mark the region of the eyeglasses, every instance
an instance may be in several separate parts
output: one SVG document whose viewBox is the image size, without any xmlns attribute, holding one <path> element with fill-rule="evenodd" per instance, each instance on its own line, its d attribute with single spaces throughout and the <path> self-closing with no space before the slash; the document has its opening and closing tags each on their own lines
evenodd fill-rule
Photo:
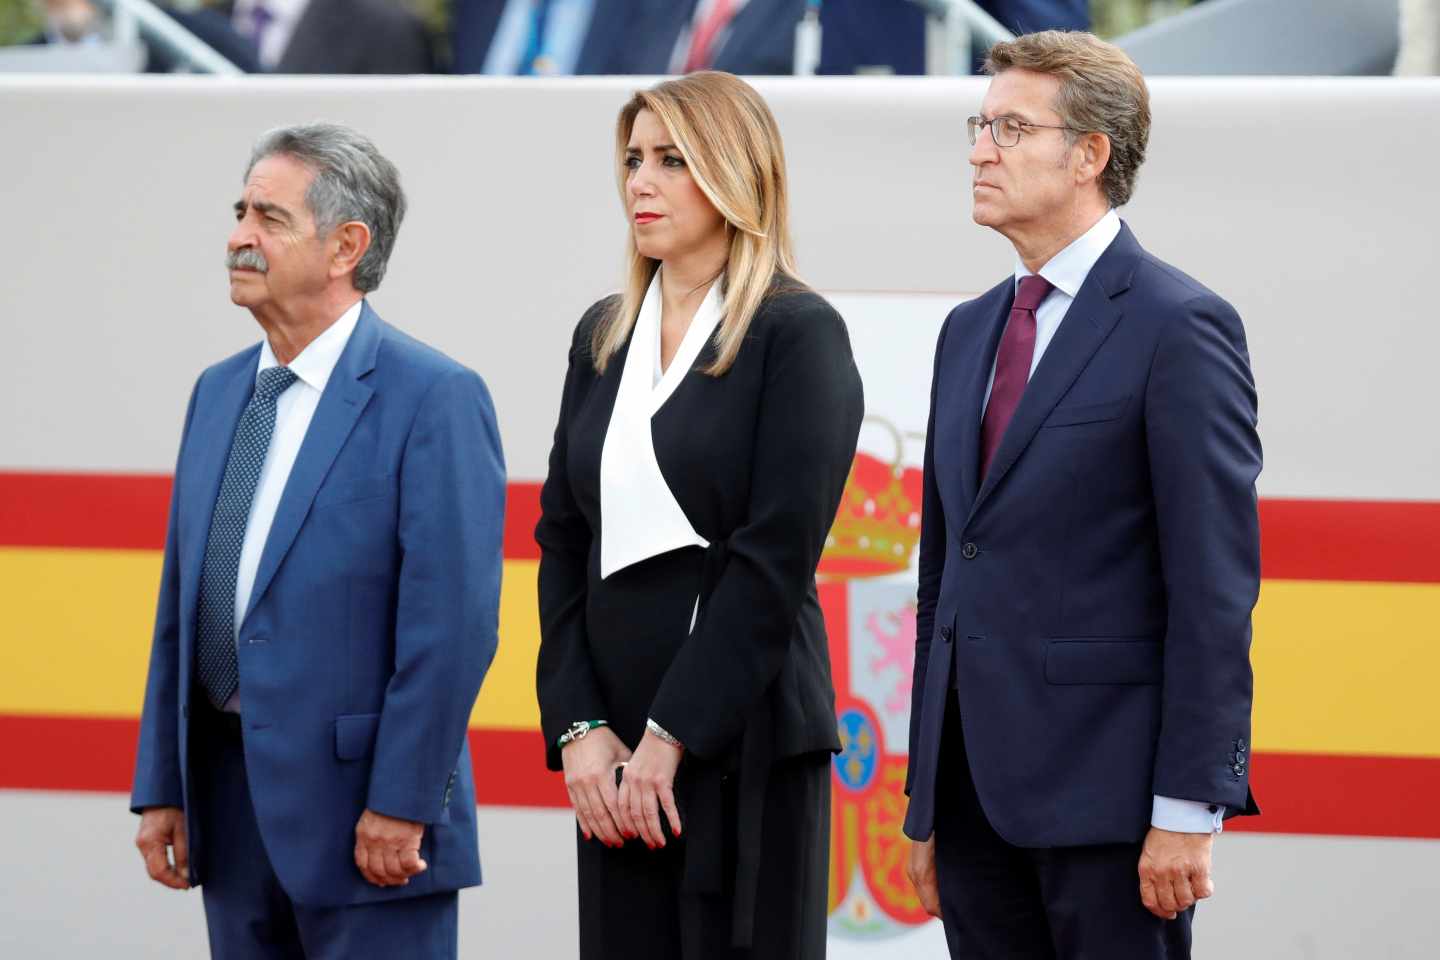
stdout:
<svg viewBox="0 0 1440 960">
<path fill-rule="evenodd" d="M 981 116 L 972 116 L 967 119 L 967 129 L 969 141 L 972 145 L 976 144 L 981 130 L 986 126 L 990 127 L 992 140 L 997 147 L 1006 148 L 1017 146 L 1023 132 L 1033 128 L 1067 130 L 1074 132 L 1085 132 L 1067 126 L 1038 124 L 1020 120 L 1009 116 L 1002 116 L 991 119 L 987 119 Z"/>
</svg>

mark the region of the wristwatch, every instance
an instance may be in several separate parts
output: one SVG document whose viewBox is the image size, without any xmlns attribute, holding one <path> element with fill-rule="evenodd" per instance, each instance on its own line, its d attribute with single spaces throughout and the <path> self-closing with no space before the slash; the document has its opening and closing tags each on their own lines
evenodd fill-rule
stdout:
<svg viewBox="0 0 1440 960">
<path fill-rule="evenodd" d="M 574 741 L 583 739 L 592 729 L 609 725 L 606 720 L 594 720 L 590 721 L 579 721 L 574 723 L 563 733 L 558 737 L 557 747 L 562 748 Z"/>
</svg>

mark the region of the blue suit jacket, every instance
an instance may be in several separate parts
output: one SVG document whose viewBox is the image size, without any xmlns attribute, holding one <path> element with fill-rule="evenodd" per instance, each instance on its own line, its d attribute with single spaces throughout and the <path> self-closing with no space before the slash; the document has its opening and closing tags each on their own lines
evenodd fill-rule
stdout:
<svg viewBox="0 0 1440 960">
<path fill-rule="evenodd" d="M 367 304 L 319 402 L 275 515 L 237 642 L 245 759 L 258 825 L 277 876 L 292 900 L 308 906 L 347 905 L 451 890 L 480 883 L 473 784 L 466 732 L 470 710 L 496 648 L 505 480 L 500 442 L 489 396 L 478 375 L 383 323 Z M 214 504 L 239 415 L 253 392 L 259 345 L 205 370 L 192 393 L 176 470 L 131 807 L 184 806 L 192 852 L 205 846 L 192 808 L 188 764 L 188 715 L 204 694 L 192 681 L 199 579 Z M 366 883 L 353 863 L 354 826 L 364 808 L 426 824 L 421 853 L 430 868 L 403 887 L 379 888 Z"/>
<path fill-rule="evenodd" d="M 1234 812 L 1257 812 L 1247 789 L 1252 679 L 1248 653 L 1260 574 L 1255 482 L 1261 466 L 1256 397 L 1241 320 L 1224 300 L 1142 249 L 1126 226 L 1091 271 L 1032 376 L 983 482 L 978 477 L 982 405 L 989 374 L 1014 295 L 1013 277 L 951 312 L 939 334 L 925 457 L 917 637 L 905 832 L 918 840 L 931 835 L 944 712 L 954 672 L 970 769 L 981 804 L 997 833 L 1019 847 L 1067 846 L 1140 840 L 1148 828 L 1153 794 L 1226 805 Z"/>
</svg>

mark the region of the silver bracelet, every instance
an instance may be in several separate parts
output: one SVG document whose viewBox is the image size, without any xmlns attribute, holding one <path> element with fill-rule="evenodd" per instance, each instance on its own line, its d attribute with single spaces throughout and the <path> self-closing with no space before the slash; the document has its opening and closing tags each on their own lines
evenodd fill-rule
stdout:
<svg viewBox="0 0 1440 960">
<path fill-rule="evenodd" d="M 683 748 L 683 744 L 675 737 L 667 731 L 652 719 L 647 718 L 646 725 L 648 731 L 664 742 L 670 745 Z"/>
</svg>

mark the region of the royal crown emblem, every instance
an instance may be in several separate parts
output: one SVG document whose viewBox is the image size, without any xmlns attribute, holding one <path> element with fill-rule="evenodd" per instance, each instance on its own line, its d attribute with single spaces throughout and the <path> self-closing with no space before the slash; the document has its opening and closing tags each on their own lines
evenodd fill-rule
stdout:
<svg viewBox="0 0 1440 960">
<path fill-rule="evenodd" d="M 888 462 L 866 453 L 857 453 L 846 481 L 840 507 L 824 548 L 819 573 L 826 576 L 859 577 L 898 573 L 909 569 L 919 537 L 922 494 L 922 472 L 903 465 L 904 435 L 889 422 L 877 417 L 866 417 L 865 422 L 883 430 L 893 441 L 894 456 Z"/>
</svg>

